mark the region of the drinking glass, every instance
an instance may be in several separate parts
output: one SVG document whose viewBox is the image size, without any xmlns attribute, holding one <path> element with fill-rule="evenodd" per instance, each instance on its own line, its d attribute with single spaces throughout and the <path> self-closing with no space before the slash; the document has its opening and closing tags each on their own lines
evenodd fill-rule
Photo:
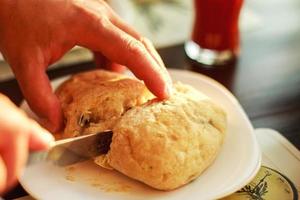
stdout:
<svg viewBox="0 0 300 200">
<path fill-rule="evenodd" d="M 191 39 L 185 43 L 185 51 L 188 57 L 196 62 L 210 66 L 211 65 L 224 65 L 237 58 L 240 52 L 240 46 L 239 29 L 238 24 L 240 11 L 244 0 L 194 0 L 195 16 L 194 25 Z"/>
</svg>

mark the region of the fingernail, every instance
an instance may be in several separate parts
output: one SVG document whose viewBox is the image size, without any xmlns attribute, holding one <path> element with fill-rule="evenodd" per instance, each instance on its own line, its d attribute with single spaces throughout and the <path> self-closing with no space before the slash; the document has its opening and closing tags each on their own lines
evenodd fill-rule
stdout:
<svg viewBox="0 0 300 200">
<path fill-rule="evenodd" d="M 173 85 L 172 84 L 168 83 L 166 86 L 166 93 L 168 96 L 169 98 L 173 93 L 174 92 Z"/>
<path fill-rule="evenodd" d="M 54 138 L 52 134 L 45 130 L 43 130 L 43 131 L 40 135 L 41 141 L 42 139 L 44 143 L 50 146 L 54 144 L 55 142 Z"/>
</svg>

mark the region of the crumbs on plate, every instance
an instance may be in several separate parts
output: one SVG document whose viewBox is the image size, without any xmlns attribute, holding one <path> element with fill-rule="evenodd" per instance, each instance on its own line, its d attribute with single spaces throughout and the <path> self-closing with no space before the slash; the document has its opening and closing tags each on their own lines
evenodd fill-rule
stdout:
<svg viewBox="0 0 300 200">
<path fill-rule="evenodd" d="M 132 187 L 128 185 L 121 182 L 111 181 L 105 182 L 102 180 L 108 180 L 101 176 L 104 174 L 97 174 L 97 176 L 90 177 L 92 176 L 88 175 L 87 175 L 83 177 L 78 177 L 78 169 L 74 166 L 68 166 L 64 168 L 66 173 L 65 175 L 65 179 L 70 182 L 81 181 L 86 183 L 93 187 L 101 190 L 105 192 L 128 192 L 131 188 Z"/>
</svg>

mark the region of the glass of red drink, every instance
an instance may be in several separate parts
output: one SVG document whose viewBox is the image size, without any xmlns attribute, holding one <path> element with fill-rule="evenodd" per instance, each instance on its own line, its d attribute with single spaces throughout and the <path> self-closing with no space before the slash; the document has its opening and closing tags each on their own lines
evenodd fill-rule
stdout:
<svg viewBox="0 0 300 200">
<path fill-rule="evenodd" d="M 194 0 L 195 10 L 195 18 L 193 31 L 191 40 L 185 43 L 185 51 L 188 57 L 199 63 L 207 65 L 223 65 L 235 59 L 239 54 L 240 49 L 238 24 L 240 11 L 244 0 Z"/>
</svg>

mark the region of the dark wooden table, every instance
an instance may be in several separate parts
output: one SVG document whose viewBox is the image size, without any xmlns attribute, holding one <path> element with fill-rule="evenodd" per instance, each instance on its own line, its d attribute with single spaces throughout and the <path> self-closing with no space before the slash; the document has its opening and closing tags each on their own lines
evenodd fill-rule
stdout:
<svg viewBox="0 0 300 200">
<path fill-rule="evenodd" d="M 158 50 L 160 54 L 168 67 L 194 71 L 205 74 L 217 80 L 226 86 L 238 99 L 248 115 L 255 128 L 264 127 L 272 128 L 277 130 L 282 134 L 300 150 L 300 0 L 273 0 L 272 2 L 260 1 L 247 2 L 249 8 L 253 9 L 258 14 L 262 21 L 262 25 L 255 30 L 248 32 L 242 34 L 242 54 L 236 63 L 222 68 L 216 68 L 212 69 L 204 68 L 189 61 L 184 54 L 183 44 Z M 81 63 L 65 68 L 50 70 L 48 73 L 51 79 L 78 72 L 95 68 L 92 62 Z M 21 102 L 23 97 L 15 80 L 0 82 L 0 92 L 7 94 L 17 105 Z M 5 196 L 8 200 L 26 194 L 20 186 Z"/>
</svg>

